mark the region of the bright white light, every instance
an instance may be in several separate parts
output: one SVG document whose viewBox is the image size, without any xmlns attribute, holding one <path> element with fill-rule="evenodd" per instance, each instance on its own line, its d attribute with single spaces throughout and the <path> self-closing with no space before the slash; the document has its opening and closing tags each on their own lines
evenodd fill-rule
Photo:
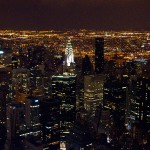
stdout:
<svg viewBox="0 0 150 150">
<path fill-rule="evenodd" d="M 4 52 L 2 51 L 0 51 L 0 54 L 4 54 Z"/>
<path fill-rule="evenodd" d="M 71 43 L 71 39 L 69 39 L 67 45 L 66 46 L 65 53 L 67 57 L 66 59 L 67 65 L 68 66 L 70 66 L 70 63 L 74 63 L 74 58 L 73 49 Z"/>
</svg>

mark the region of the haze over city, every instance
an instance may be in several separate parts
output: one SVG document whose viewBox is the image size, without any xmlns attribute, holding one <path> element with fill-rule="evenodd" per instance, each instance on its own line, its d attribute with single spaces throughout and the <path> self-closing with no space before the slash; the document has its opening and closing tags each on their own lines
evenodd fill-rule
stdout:
<svg viewBox="0 0 150 150">
<path fill-rule="evenodd" d="M 4 29 L 31 30 L 62 30 L 85 29 L 109 30 L 150 30 L 150 1 L 148 0 L 89 0 L 59 0 L 61 1 L 55 0 L 1 0 L 0 5 L 0 29 Z"/>
</svg>

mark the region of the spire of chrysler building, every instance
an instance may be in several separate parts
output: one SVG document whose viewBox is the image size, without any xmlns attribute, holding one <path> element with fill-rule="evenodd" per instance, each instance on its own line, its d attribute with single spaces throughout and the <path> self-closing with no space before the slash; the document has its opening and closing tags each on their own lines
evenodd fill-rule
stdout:
<svg viewBox="0 0 150 150">
<path fill-rule="evenodd" d="M 66 59 L 67 66 L 70 66 L 71 63 L 74 63 L 74 58 L 73 49 L 71 43 L 71 39 L 69 39 L 67 44 L 66 47 L 65 51 Z"/>
</svg>

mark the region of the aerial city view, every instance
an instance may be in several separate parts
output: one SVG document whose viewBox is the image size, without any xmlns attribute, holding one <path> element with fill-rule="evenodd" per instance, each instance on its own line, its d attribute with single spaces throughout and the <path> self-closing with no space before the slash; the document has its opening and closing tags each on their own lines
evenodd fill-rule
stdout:
<svg viewBox="0 0 150 150">
<path fill-rule="evenodd" d="M 120 1 L 100 0 L 65 0 L 60 2 L 52 0 L 34 0 L 28 1 L 20 0 L 1 0 L 0 8 L 0 17 L 1 21 L 0 26 L 0 150 L 150 150 L 150 20 L 150 1 L 146 0 L 124 0 Z"/>
</svg>

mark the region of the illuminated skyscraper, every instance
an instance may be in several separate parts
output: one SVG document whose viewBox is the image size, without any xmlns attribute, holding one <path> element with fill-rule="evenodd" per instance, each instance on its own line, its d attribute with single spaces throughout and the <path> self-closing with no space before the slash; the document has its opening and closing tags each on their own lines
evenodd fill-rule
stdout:
<svg viewBox="0 0 150 150">
<path fill-rule="evenodd" d="M 75 67 L 74 56 L 73 49 L 71 43 L 71 39 L 69 39 L 67 45 L 66 46 L 65 53 L 66 57 L 65 61 L 63 65 L 63 73 L 66 74 L 71 74 L 69 75 L 74 74 L 75 74 L 76 69 L 75 71 L 75 69 L 76 65 Z"/>
<path fill-rule="evenodd" d="M 96 74 L 102 73 L 103 72 L 104 64 L 104 38 L 96 38 L 95 41 L 95 70 Z"/>
<path fill-rule="evenodd" d="M 88 75 L 84 76 L 84 106 L 87 111 L 93 116 L 95 113 L 95 111 L 97 107 L 98 106 L 102 105 L 103 101 L 103 90 L 104 82 L 105 78 L 103 74 L 98 74 L 100 75 Z"/>
<path fill-rule="evenodd" d="M 131 103 L 131 116 L 130 116 L 132 121 L 135 122 L 143 121 L 145 123 L 150 123 L 150 100 L 149 102 L 150 96 L 150 80 L 145 78 L 138 78 L 136 84 L 136 91 L 133 91 L 136 93 L 136 97 L 135 98 Z"/>
<path fill-rule="evenodd" d="M 52 76 L 52 96 L 55 100 L 56 99 L 60 100 L 60 116 L 61 114 L 60 123 L 60 137 L 62 141 L 65 141 L 66 134 L 70 133 L 69 132 L 70 127 L 72 127 L 74 120 L 75 122 L 76 114 L 76 76 L 68 76 L 62 75 L 64 76 Z"/>
<path fill-rule="evenodd" d="M 75 67 L 73 50 L 71 45 L 71 41 L 69 38 L 65 51 L 66 59 L 63 65 L 63 73 L 62 75 L 52 76 L 52 98 L 60 101 L 60 148 L 64 147 L 66 142 L 66 137 L 69 132 L 70 128 L 72 127 L 74 122 L 76 118 L 76 80 Z"/>
<path fill-rule="evenodd" d="M 25 119 L 27 128 L 33 132 L 30 132 L 30 135 L 36 136 L 40 137 L 41 135 L 41 131 L 40 126 L 41 128 L 40 119 L 40 114 L 39 105 L 40 107 L 39 100 L 40 102 L 39 98 L 35 97 L 30 97 L 32 96 L 26 98 L 25 107 Z"/>
<path fill-rule="evenodd" d="M 65 52 L 67 65 L 68 66 L 72 65 L 70 64 L 73 63 L 74 63 L 74 58 L 73 49 L 71 43 L 71 39 L 69 39 L 67 44 L 66 47 Z"/>
</svg>

